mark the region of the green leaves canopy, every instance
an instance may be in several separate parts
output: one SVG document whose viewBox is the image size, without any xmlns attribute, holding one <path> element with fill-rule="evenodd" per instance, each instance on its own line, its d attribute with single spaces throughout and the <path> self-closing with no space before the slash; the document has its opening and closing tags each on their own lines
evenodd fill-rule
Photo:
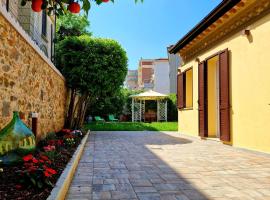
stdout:
<svg viewBox="0 0 270 200">
<path fill-rule="evenodd" d="M 56 47 L 57 53 L 56 64 L 65 77 L 69 88 L 78 89 L 82 93 L 89 93 L 91 97 L 95 98 L 112 93 L 120 88 L 125 78 L 127 71 L 127 58 L 126 53 L 119 43 L 113 40 L 109 39 L 92 38 L 88 36 L 82 36 L 78 37 L 69 37 L 59 42 Z"/>
<path fill-rule="evenodd" d="M 90 23 L 85 15 L 75 15 L 70 13 L 66 13 L 68 14 L 60 16 L 59 17 L 56 24 L 56 28 L 57 40 L 62 40 L 66 37 L 73 36 L 87 35 L 91 36 L 91 32 L 88 31 L 90 24 Z"/>
</svg>

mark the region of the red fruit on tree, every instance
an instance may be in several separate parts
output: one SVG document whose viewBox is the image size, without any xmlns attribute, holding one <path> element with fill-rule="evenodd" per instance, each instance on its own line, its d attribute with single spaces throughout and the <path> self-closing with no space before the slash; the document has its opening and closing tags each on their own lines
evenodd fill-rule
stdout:
<svg viewBox="0 0 270 200">
<path fill-rule="evenodd" d="M 42 9 L 43 0 L 32 0 L 32 5 L 31 6 L 33 11 L 36 12 L 40 12 Z"/>
<path fill-rule="evenodd" d="M 69 4 L 68 9 L 71 13 L 79 13 L 80 11 L 80 4 L 76 2 L 73 2 Z"/>
<path fill-rule="evenodd" d="M 109 2 L 109 0 L 102 0 L 102 2 L 106 2 L 105 3 Z"/>
</svg>

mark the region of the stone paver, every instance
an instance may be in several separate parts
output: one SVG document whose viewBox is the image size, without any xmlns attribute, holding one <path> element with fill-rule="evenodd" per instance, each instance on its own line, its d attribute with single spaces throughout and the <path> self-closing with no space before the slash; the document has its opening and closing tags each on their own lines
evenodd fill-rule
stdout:
<svg viewBox="0 0 270 200">
<path fill-rule="evenodd" d="M 262 154 L 241 150 L 212 141 L 206 141 L 181 135 L 179 133 L 157 132 L 148 132 L 96 132 L 91 135 L 79 165 L 66 199 L 78 200 L 113 199 L 126 199 L 131 200 L 135 199 L 146 200 L 199 200 L 210 199 L 221 200 L 225 199 L 232 200 L 270 200 L 270 156 Z"/>
</svg>

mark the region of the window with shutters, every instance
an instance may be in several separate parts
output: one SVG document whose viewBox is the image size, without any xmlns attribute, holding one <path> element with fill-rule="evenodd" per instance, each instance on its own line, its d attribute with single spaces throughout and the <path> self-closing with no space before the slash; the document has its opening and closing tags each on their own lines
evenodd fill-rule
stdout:
<svg viewBox="0 0 270 200">
<path fill-rule="evenodd" d="M 177 100 L 178 108 L 181 109 L 188 108 L 192 108 L 193 106 L 193 70 L 192 68 L 183 72 L 178 75 L 177 88 Z"/>
<path fill-rule="evenodd" d="M 42 35 L 46 37 L 47 35 L 47 14 L 45 10 L 43 10 L 42 13 Z"/>
<path fill-rule="evenodd" d="M 192 108 L 193 106 L 193 70 L 192 68 L 188 70 L 185 73 L 185 108 Z"/>
<path fill-rule="evenodd" d="M 6 0 L 6 11 L 10 12 L 9 11 L 9 0 Z"/>
</svg>

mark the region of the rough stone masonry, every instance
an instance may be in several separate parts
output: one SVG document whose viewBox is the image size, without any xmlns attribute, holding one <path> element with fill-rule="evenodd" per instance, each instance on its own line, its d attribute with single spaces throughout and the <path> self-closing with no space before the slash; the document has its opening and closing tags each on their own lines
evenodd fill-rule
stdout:
<svg viewBox="0 0 270 200">
<path fill-rule="evenodd" d="M 64 126 L 64 121 L 66 97 L 67 92 L 64 78 L 57 73 L 16 30 L 0 13 L 0 130 L 10 121 L 14 110 L 19 110 L 24 122 L 29 126 L 31 126 L 31 112 L 36 112 L 39 114 L 38 137 L 42 137 L 48 132 L 60 130 Z"/>
</svg>

